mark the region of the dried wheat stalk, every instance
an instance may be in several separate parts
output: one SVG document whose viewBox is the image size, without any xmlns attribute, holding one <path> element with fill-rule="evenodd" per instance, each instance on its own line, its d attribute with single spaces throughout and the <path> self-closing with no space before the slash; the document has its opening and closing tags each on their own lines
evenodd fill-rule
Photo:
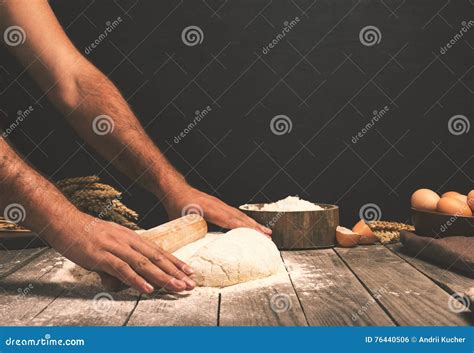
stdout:
<svg viewBox="0 0 474 353">
<path fill-rule="evenodd" d="M 21 227 L 21 226 L 9 221 L 2 217 L 0 217 L 0 230 L 26 230 L 26 228 Z"/>
<path fill-rule="evenodd" d="M 100 178 L 96 176 L 81 177 L 68 179 L 57 182 L 58 187 L 73 204 L 84 212 L 91 214 L 102 219 L 113 221 L 131 229 L 141 229 L 133 221 L 138 220 L 139 216 L 136 212 L 128 208 L 120 201 L 121 193 L 109 185 L 100 183 Z"/>
<path fill-rule="evenodd" d="M 415 230 L 413 226 L 406 224 L 397 222 L 383 221 L 374 221 L 366 223 L 368 226 L 379 239 L 382 244 L 392 243 L 400 241 L 400 231 L 413 231 Z"/>
<path fill-rule="evenodd" d="M 58 187 L 63 187 L 68 185 L 77 184 L 88 184 L 96 182 L 97 182 L 101 179 L 97 176 L 94 175 L 92 176 L 79 177 L 64 179 L 57 182 Z"/>
<path fill-rule="evenodd" d="M 119 201 L 117 200 L 113 200 L 113 203 L 115 207 L 115 210 L 129 219 L 138 220 L 139 216 L 138 213 L 131 209 L 126 206 Z"/>
</svg>

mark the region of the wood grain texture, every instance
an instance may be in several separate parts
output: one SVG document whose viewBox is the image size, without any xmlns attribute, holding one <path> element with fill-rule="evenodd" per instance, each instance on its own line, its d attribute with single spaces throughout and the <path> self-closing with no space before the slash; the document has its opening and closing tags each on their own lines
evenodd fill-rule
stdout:
<svg viewBox="0 0 474 353">
<path fill-rule="evenodd" d="M 53 250 L 47 249 L 38 254 L 31 253 L 27 264 L 17 269 L 0 281 L 0 325 L 200 325 L 308 325 L 390 325 L 395 323 L 402 325 L 472 325 L 472 313 L 453 313 L 448 308 L 449 294 L 418 270 L 414 266 L 453 292 L 472 284 L 472 280 L 451 272 L 441 273 L 430 264 L 407 258 L 411 265 L 390 250 L 382 246 L 369 246 L 350 249 L 322 250 L 287 252 L 282 254 L 293 283 L 288 278 L 277 281 L 263 282 L 262 286 L 249 285 L 219 290 L 199 288 L 190 293 L 178 294 L 158 293 L 150 297 L 142 297 L 138 303 L 138 293 L 130 290 L 117 293 L 107 293 L 99 284 L 87 285 L 83 283 L 67 284 L 58 282 L 56 271 L 63 263 L 63 258 Z"/>
<path fill-rule="evenodd" d="M 188 244 L 189 244 L 202 238 L 206 235 L 208 229 L 206 221 L 200 216 L 196 214 L 189 214 L 158 226 L 148 230 L 137 231 L 138 234 L 145 239 L 153 242 L 168 252 L 173 252 Z"/>
<path fill-rule="evenodd" d="M 373 295 L 378 294 L 378 302 L 388 311 L 395 322 L 400 325 L 416 325 L 427 326 L 431 325 L 454 326 L 470 325 L 470 313 L 456 313 L 451 311 L 448 306 L 450 295 L 424 275 L 402 259 L 383 246 L 379 245 L 373 246 L 360 246 L 356 248 L 348 249 L 336 248 L 337 252 Z"/>
<path fill-rule="evenodd" d="M 354 275 L 332 249 L 326 250 L 316 250 L 284 252 L 282 254 L 293 284 L 309 324 L 313 326 L 355 326 L 378 325 L 384 326 L 395 325 L 375 300 L 360 283 Z"/>
<path fill-rule="evenodd" d="M 32 249 L 14 250 L 0 250 L 0 280 L 23 266 L 36 257 L 47 250 L 47 248 L 30 248 Z"/>
<path fill-rule="evenodd" d="M 58 261 L 63 258 L 53 250 L 48 249 L 25 266 L 0 281 L 0 325 L 29 325 L 32 319 L 52 302 L 64 289 L 60 285 L 48 283 L 54 269 L 61 265 Z"/>
<path fill-rule="evenodd" d="M 30 322 L 30 325 L 43 326 L 121 326 L 126 323 L 136 304 L 139 297 L 139 293 L 131 289 L 121 291 L 116 293 L 110 292 L 106 292 L 100 283 L 89 285 L 78 282 L 72 285 L 67 285 L 65 290 Z"/>
<path fill-rule="evenodd" d="M 61 268 L 65 259 L 51 248 L 46 251 L 23 267 L 1 280 L 0 285 L 0 325 L 120 325 L 125 322 L 136 303 L 139 294 L 131 294 L 126 291 L 119 294 L 112 294 L 114 300 L 104 305 L 96 304 L 95 295 L 104 291 L 100 285 L 87 286 L 81 283 L 60 283 L 59 279 L 53 280 L 57 269 Z"/>
<path fill-rule="evenodd" d="M 158 293 L 150 297 L 146 296 L 142 297 L 130 318 L 128 325 L 135 326 L 217 326 L 218 314 L 219 295 L 217 290 L 197 288 L 191 292 L 181 293 Z"/>
<path fill-rule="evenodd" d="M 335 229 L 339 224 L 339 209 L 336 205 L 322 204 L 318 205 L 324 208 L 324 211 L 296 211 L 292 212 L 266 211 L 262 211 L 250 210 L 245 207 L 240 207 L 241 210 L 259 223 L 263 224 L 272 229 L 272 239 L 280 250 L 311 249 L 333 247 L 336 243 Z M 265 204 L 252 204 L 258 209 L 262 208 Z"/>
<path fill-rule="evenodd" d="M 409 263 L 434 281 L 449 293 L 456 293 L 454 292 L 462 293 L 467 289 L 474 286 L 474 279 L 464 275 L 450 271 L 450 270 L 417 258 L 402 251 L 403 247 L 401 243 L 387 245 L 387 247 Z"/>
<path fill-rule="evenodd" d="M 56 270 L 62 266 L 65 259 L 53 250 L 49 248 L 37 258 L 5 278 L 0 283 L 0 325 L 121 325 L 125 323 L 134 307 L 138 298 L 138 294 L 127 291 L 119 293 L 104 293 L 104 289 L 99 285 L 86 285 L 82 283 L 71 284 L 52 281 L 52 277 L 56 275 Z M 102 293 L 102 301 L 94 300 L 95 295 Z"/>
<path fill-rule="evenodd" d="M 268 284 L 254 287 L 246 289 L 246 284 L 242 285 L 239 290 L 239 285 L 234 286 L 230 289 L 222 289 L 219 316 L 219 326 L 306 326 L 307 322 L 294 289 L 287 275 L 279 276 L 278 282 L 272 282 Z"/>
</svg>

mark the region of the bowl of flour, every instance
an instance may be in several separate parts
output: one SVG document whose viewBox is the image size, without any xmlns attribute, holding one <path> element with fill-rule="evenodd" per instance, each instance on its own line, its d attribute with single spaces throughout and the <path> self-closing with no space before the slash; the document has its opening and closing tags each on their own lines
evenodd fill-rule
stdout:
<svg viewBox="0 0 474 353">
<path fill-rule="evenodd" d="M 326 248 L 335 246 L 336 242 L 335 230 L 339 223 L 339 211 L 338 206 L 327 204 L 315 203 L 302 199 L 297 196 L 289 196 L 281 200 L 275 202 L 269 203 L 245 204 L 240 206 L 239 209 L 258 222 L 272 229 L 273 233 L 272 238 L 279 249 L 286 250 Z"/>
</svg>

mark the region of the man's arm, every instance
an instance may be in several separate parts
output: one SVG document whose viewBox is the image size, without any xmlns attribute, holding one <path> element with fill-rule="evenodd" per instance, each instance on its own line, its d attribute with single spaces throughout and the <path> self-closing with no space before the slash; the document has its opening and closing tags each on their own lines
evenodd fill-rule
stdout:
<svg viewBox="0 0 474 353">
<path fill-rule="evenodd" d="M 21 24 L 27 36 L 26 43 L 17 47 L 12 47 L 12 51 L 23 63 L 55 106 L 62 111 L 78 134 L 99 153 L 125 174 L 137 181 L 163 201 L 168 214 L 173 218 L 180 216 L 183 209 L 190 204 L 197 204 L 203 209 L 205 218 L 209 221 L 225 228 L 250 227 L 271 235 L 271 230 L 260 225 L 240 211 L 211 196 L 201 192 L 188 185 L 180 173 L 176 171 L 148 136 L 120 93 L 112 82 L 78 52 L 62 29 L 46 0 L 17 0 L 11 2 L 9 16 L 11 23 Z M 103 121 L 107 133 L 97 133 L 98 116 L 105 116 Z"/>
<path fill-rule="evenodd" d="M 25 163 L 1 137 L 0 140 L 0 208 L 6 211 L 6 217 L 15 220 L 21 220 L 23 224 L 36 231 L 39 236 L 72 261 L 90 270 L 108 274 L 143 293 L 152 293 L 155 285 L 177 291 L 194 288 L 195 283 L 186 276 L 192 274 L 192 269 L 171 255 L 163 251 L 153 244 L 145 241 L 134 232 L 117 224 L 100 220 L 79 211 L 49 182 Z M 16 208 L 18 217 L 8 212 L 12 206 Z"/>
</svg>

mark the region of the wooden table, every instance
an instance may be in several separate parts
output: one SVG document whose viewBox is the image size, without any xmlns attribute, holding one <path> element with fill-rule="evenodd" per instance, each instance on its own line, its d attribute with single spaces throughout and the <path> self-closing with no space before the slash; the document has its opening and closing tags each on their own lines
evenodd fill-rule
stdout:
<svg viewBox="0 0 474 353">
<path fill-rule="evenodd" d="M 0 251 L 0 325 L 242 325 L 280 325 L 317 326 L 335 325 L 352 326 L 375 325 L 473 325 L 473 314 L 469 311 L 459 313 L 449 309 L 450 294 L 463 291 L 474 286 L 473 279 L 438 267 L 403 254 L 399 243 L 387 247 L 380 245 L 343 249 L 339 248 L 318 250 L 282 252 L 289 276 L 272 286 L 254 287 L 244 290 L 222 291 L 199 288 L 190 293 L 180 294 L 157 293 L 150 297 L 142 296 L 131 290 L 115 293 L 107 293 L 100 286 L 85 286 L 80 283 L 70 288 L 50 280 L 62 263 L 62 257 L 52 249 L 45 248 L 16 251 Z"/>
</svg>

